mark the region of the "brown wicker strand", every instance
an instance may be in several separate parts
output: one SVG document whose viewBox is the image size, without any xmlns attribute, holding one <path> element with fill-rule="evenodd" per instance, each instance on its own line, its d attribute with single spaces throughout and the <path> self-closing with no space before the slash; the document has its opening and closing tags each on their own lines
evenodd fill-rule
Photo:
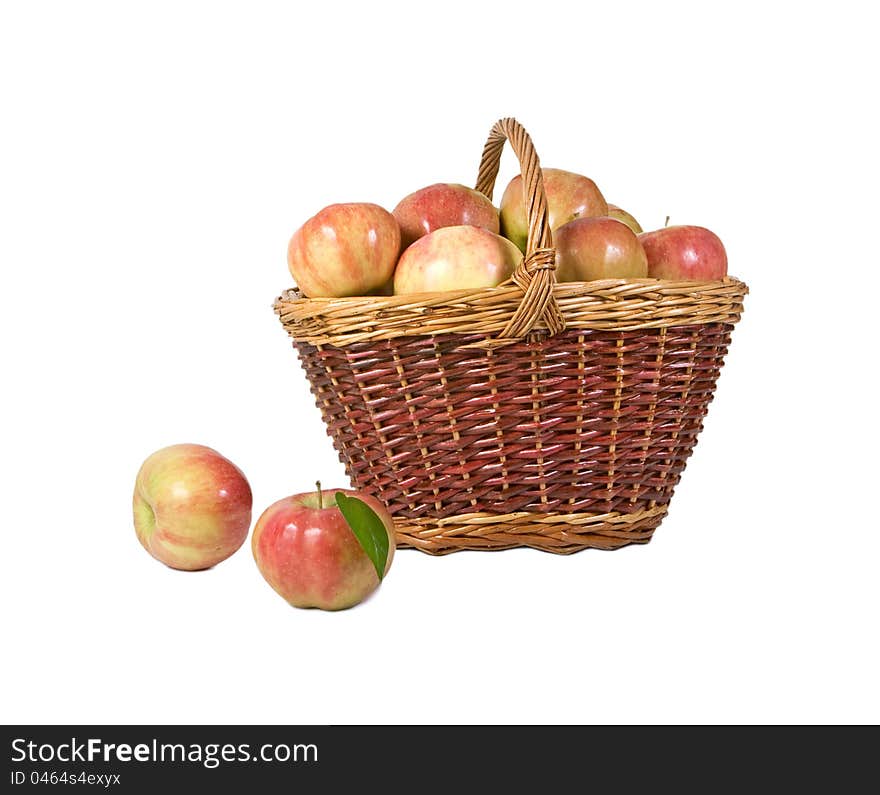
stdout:
<svg viewBox="0 0 880 795">
<path fill-rule="evenodd" d="M 523 546 L 559 554 L 569 554 L 588 548 L 611 550 L 632 544 L 646 544 L 667 513 L 666 505 L 630 514 L 610 513 L 578 513 L 547 515 L 519 512 L 504 515 L 477 513 L 436 521 L 414 520 L 395 523 L 400 543 L 434 555 L 442 555 L 461 550 L 500 550 Z"/>
<path fill-rule="evenodd" d="M 608 456 L 609 460 L 609 466 L 607 478 L 607 485 L 609 505 L 613 499 L 613 491 L 617 462 L 617 438 L 620 428 L 621 403 L 623 390 L 623 377 L 624 371 L 623 346 L 624 342 L 623 338 L 619 338 L 616 343 L 616 360 L 613 400 L 611 409 Z"/>
<path fill-rule="evenodd" d="M 670 493 L 678 478 L 673 468 L 677 460 L 672 451 L 677 451 L 680 457 L 682 452 L 688 457 L 690 453 L 690 448 L 683 449 L 680 442 L 683 431 L 688 432 L 693 422 L 701 423 L 702 412 L 695 412 L 692 416 L 685 419 L 672 431 L 671 436 L 670 456 L 664 462 L 662 476 L 665 487 Z M 694 367 L 696 363 L 697 346 L 699 338 L 699 329 L 691 330 L 689 343 L 684 349 L 685 356 L 684 360 L 685 366 L 683 371 L 677 379 L 680 383 L 680 394 L 679 401 L 683 404 L 687 404 L 693 381 Z M 669 485 L 670 478 L 674 478 L 675 482 Z"/>
<path fill-rule="evenodd" d="M 553 336 L 565 328 L 565 319 L 555 302 L 553 291 L 555 283 L 555 254 L 547 214 L 547 204 L 539 158 L 529 135 L 515 119 L 505 118 L 494 124 L 484 149 L 475 188 L 491 199 L 494 191 L 504 139 L 508 139 L 520 163 L 528 225 L 526 256 L 517 267 L 513 280 L 524 292 L 522 299 L 510 320 L 498 336 L 499 340 L 521 338 L 530 332 L 540 320 L 549 335 Z"/>
<path fill-rule="evenodd" d="M 420 454 L 423 462 L 427 462 L 428 450 L 424 447 L 422 434 L 414 407 L 414 397 L 404 371 L 399 353 L 394 350 L 392 357 L 402 390 L 404 398 L 412 425 L 416 448 Z M 431 490 L 434 500 L 434 508 L 439 510 L 440 504 L 437 499 L 439 493 L 437 489 L 432 486 Z M 433 482 L 435 477 L 433 473 L 428 471 L 428 479 Z M 410 510 L 415 512 L 416 506 L 410 503 Z"/>
<path fill-rule="evenodd" d="M 665 327 L 659 330 L 658 337 L 658 349 L 653 365 L 653 376 L 650 386 L 648 409 L 644 432 L 644 443 L 642 448 L 643 452 L 639 462 L 639 467 L 643 472 L 647 463 L 654 427 L 659 393 L 661 367 L 664 355 L 667 331 Z M 634 492 L 631 498 L 631 504 L 635 505 L 644 484 L 640 482 L 635 484 Z M 656 504 L 656 500 L 651 500 L 648 507 L 653 508 Z"/>
</svg>

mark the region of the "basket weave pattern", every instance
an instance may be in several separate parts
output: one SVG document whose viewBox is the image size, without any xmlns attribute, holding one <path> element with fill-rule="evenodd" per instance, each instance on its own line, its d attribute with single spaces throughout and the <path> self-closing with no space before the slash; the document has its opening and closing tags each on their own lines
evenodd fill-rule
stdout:
<svg viewBox="0 0 880 795">
<path fill-rule="evenodd" d="M 675 328 L 616 332 L 571 329 L 556 337 L 517 343 L 495 351 L 468 347 L 477 337 L 450 335 L 396 338 L 341 347 L 297 343 L 297 348 L 332 440 L 354 485 L 375 494 L 391 508 L 402 541 L 437 553 L 465 547 L 551 546 L 557 551 L 573 551 L 589 546 L 613 547 L 648 539 L 662 518 L 701 427 L 731 335 L 729 323 Z M 529 514 L 622 515 L 622 521 L 587 523 L 581 527 L 558 521 L 535 523 Z M 455 516 L 496 513 L 492 523 L 454 521 Z"/>
<path fill-rule="evenodd" d="M 394 515 L 399 544 L 439 555 L 461 549 L 500 549 L 522 545 L 565 554 L 590 547 L 608 549 L 648 541 L 661 520 L 699 435 L 747 288 L 731 277 L 718 282 L 609 281 L 556 285 L 540 170 L 529 138 L 514 120 L 503 120 L 492 129 L 477 184 L 490 198 L 501 146 L 508 137 L 519 155 L 527 191 L 530 223 L 528 253 L 511 284 L 487 290 L 351 299 L 307 299 L 290 290 L 276 301 L 275 309 L 292 338 L 329 433 L 353 485 L 382 499 Z"/>
</svg>

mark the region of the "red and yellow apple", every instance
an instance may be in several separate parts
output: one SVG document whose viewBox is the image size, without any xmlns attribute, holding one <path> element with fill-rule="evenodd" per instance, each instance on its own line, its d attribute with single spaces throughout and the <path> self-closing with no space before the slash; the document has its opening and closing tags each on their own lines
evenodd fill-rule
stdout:
<svg viewBox="0 0 880 795">
<path fill-rule="evenodd" d="M 477 289 L 497 286 L 508 279 L 522 259 L 522 254 L 512 242 L 487 230 L 473 226 L 455 226 L 440 228 L 420 238 L 404 251 L 398 263 L 394 277 L 394 294 L 405 294 L 463 289 Z"/>
<path fill-rule="evenodd" d="M 558 169 L 544 168 L 542 172 L 548 208 L 548 220 L 552 232 L 577 217 L 608 216 L 608 205 L 595 183 L 586 176 Z M 528 227 L 522 177 L 518 175 L 508 185 L 502 197 L 500 212 L 501 233 L 515 243 L 522 252 L 526 250 Z"/>
<path fill-rule="evenodd" d="M 252 538 L 252 549 L 257 566 L 268 584 L 290 604 L 296 607 L 314 607 L 326 610 L 342 610 L 358 604 L 377 588 L 380 582 L 376 568 L 337 505 L 336 492 L 359 499 L 371 508 L 380 519 L 388 537 L 388 549 L 384 573 L 390 569 L 395 549 L 394 524 L 386 508 L 372 496 L 344 489 L 321 492 L 320 488 L 316 492 L 293 495 L 278 501 L 265 510 L 256 522 Z"/>
<path fill-rule="evenodd" d="M 721 240 L 711 231 L 703 227 L 681 225 L 683 226 L 669 226 L 639 235 L 639 239 L 646 253 L 648 262 L 648 274 L 651 278 L 677 280 L 719 280 L 727 275 L 727 255 Z"/>
<path fill-rule="evenodd" d="M 609 217 L 581 217 L 561 226 L 554 234 L 556 250 L 556 277 L 558 282 L 584 281 L 621 278 L 645 278 L 648 274 L 647 257 L 635 233 L 623 223 Z"/>
<path fill-rule="evenodd" d="M 184 570 L 199 570 L 211 567 L 231 556 L 246 540 L 251 518 L 252 494 L 248 482 L 241 470 L 215 450 L 198 444 L 178 444 L 156 451 L 144 461 L 137 475 L 133 498 L 134 525 L 139 541 L 152 556 L 172 568 Z"/>
<path fill-rule="evenodd" d="M 337 297 L 366 295 L 381 289 L 391 278 L 400 250 L 400 229 L 393 215 L 378 205 L 366 203 L 333 204 L 321 210 L 294 233 L 288 245 L 288 267 L 301 292 L 308 297 Z"/>
<path fill-rule="evenodd" d="M 643 229 L 634 216 L 625 210 L 615 205 L 608 203 L 608 216 L 625 224 L 636 234 L 642 233 Z"/>
<path fill-rule="evenodd" d="M 499 230 L 499 212 L 488 198 L 480 192 L 460 184 L 438 183 L 421 189 L 403 198 L 392 211 L 401 229 L 402 247 L 407 247 L 421 237 L 439 228 L 462 225 L 473 225 L 497 234 Z"/>
</svg>

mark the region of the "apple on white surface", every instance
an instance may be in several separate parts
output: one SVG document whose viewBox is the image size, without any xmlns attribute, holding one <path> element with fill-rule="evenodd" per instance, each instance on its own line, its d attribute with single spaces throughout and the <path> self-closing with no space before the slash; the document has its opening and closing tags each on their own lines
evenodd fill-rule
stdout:
<svg viewBox="0 0 880 795">
<path fill-rule="evenodd" d="M 462 225 L 477 226 L 499 234 L 499 211 L 485 195 L 464 185 L 448 183 L 438 183 L 421 189 L 403 198 L 392 211 L 400 226 L 402 247 L 406 248 L 419 238 L 439 228 Z"/>
<path fill-rule="evenodd" d="M 582 217 L 561 226 L 554 235 L 557 268 L 556 273 L 557 281 L 564 282 L 620 278 L 645 278 L 649 274 L 646 254 L 635 233 L 623 223 L 610 217 Z"/>
<path fill-rule="evenodd" d="M 487 230 L 473 226 L 453 226 L 441 228 L 420 238 L 404 251 L 396 268 L 394 278 L 394 294 L 400 294 L 494 287 L 509 279 L 523 255 L 511 241 Z"/>
<path fill-rule="evenodd" d="M 240 469 L 214 449 L 196 444 L 177 444 L 156 451 L 144 461 L 137 475 L 133 498 L 134 525 L 139 541 L 152 556 L 172 568 L 184 570 L 199 570 L 211 567 L 231 556 L 245 541 L 250 526 L 252 495 L 248 481 Z"/>
<path fill-rule="evenodd" d="M 547 201 L 548 219 L 551 231 L 578 217 L 606 216 L 608 212 L 607 202 L 593 180 L 583 175 L 559 169 L 542 168 L 543 182 Z M 521 175 L 516 175 L 507 186 L 502 197 L 500 211 L 501 231 L 503 235 L 514 242 L 521 251 L 525 252 L 527 241 L 528 223 Z"/>
<path fill-rule="evenodd" d="M 386 508 L 372 496 L 344 489 L 322 491 L 319 483 L 316 491 L 285 497 L 267 508 L 256 522 L 252 539 L 252 550 L 258 568 L 269 585 L 293 607 L 312 607 L 332 611 L 346 609 L 362 601 L 377 588 L 391 566 L 395 549 L 394 524 Z"/>
<path fill-rule="evenodd" d="M 310 219 L 293 234 L 288 246 L 288 267 L 302 293 L 308 297 L 341 297 L 366 295 L 380 291 L 391 279 L 400 249 L 400 229 L 393 215 L 378 205 L 367 203 L 347 203 L 327 206 Z"/>
<path fill-rule="evenodd" d="M 616 205 L 608 203 L 608 216 L 625 224 L 636 234 L 642 233 L 643 229 L 634 216 L 625 210 Z"/>
<path fill-rule="evenodd" d="M 704 280 L 709 281 L 723 279 L 727 274 L 728 263 L 726 251 L 721 240 L 711 231 L 703 227 L 688 225 L 667 226 L 638 236 L 645 251 L 648 262 L 648 274 L 651 278 L 677 280 Z"/>
</svg>

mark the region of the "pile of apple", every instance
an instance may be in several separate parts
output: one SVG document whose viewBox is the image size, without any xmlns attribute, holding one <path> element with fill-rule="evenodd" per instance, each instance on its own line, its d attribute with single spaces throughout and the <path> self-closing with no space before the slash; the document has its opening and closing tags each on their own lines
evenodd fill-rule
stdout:
<svg viewBox="0 0 880 795">
<path fill-rule="evenodd" d="M 519 175 L 508 184 L 498 209 L 486 196 L 461 184 L 437 183 L 405 196 L 391 212 L 371 203 L 332 204 L 320 211 L 293 234 L 288 247 L 288 266 L 303 296 L 314 298 L 402 294 L 496 287 L 509 279 L 525 252 L 528 226 L 522 181 Z M 727 274 L 727 256 L 719 237 L 700 226 L 668 226 L 645 233 L 631 213 L 607 203 L 593 179 L 560 169 L 542 169 L 550 225 L 556 250 L 556 277 L 558 282 L 643 278 L 679 280 L 718 280 Z"/>
<path fill-rule="evenodd" d="M 390 568 L 395 552 L 394 524 L 386 508 L 373 496 L 344 489 L 322 490 L 318 482 L 316 491 L 285 497 L 266 508 L 254 526 L 251 543 L 254 562 L 268 584 L 292 606 L 335 611 L 350 608 L 363 600 L 377 588 Z M 154 558 L 176 570 L 193 571 L 208 569 L 232 556 L 246 541 L 251 524 L 252 492 L 247 478 L 237 466 L 214 449 L 199 444 L 177 444 L 157 450 L 144 461 L 137 473 L 133 497 L 134 526 L 138 540 Z"/>
</svg>

